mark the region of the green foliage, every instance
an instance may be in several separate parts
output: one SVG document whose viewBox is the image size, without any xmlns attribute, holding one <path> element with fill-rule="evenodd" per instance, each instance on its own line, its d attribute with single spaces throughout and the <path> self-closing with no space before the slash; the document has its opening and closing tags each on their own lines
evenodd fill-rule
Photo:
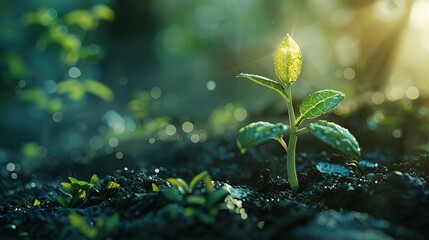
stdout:
<svg viewBox="0 0 429 240">
<path fill-rule="evenodd" d="M 102 201 L 106 200 L 109 194 L 120 187 L 120 185 L 114 181 L 111 180 L 103 187 L 98 176 L 95 174 L 93 174 L 90 180 L 90 182 L 93 186 L 93 190 L 95 190 L 98 194 L 100 196 L 95 196 L 90 199 L 97 200 L 102 200 Z"/>
<path fill-rule="evenodd" d="M 93 7 L 89 10 L 75 10 L 68 13 L 64 16 L 64 20 L 66 24 L 71 25 L 77 25 L 83 29 L 87 31 L 95 29 L 98 25 L 100 20 L 111 21 L 114 19 L 114 12 L 110 8 L 105 5 L 100 4 Z"/>
<path fill-rule="evenodd" d="M 77 180 L 76 178 L 70 177 L 68 178 L 70 182 L 62 182 L 61 185 L 62 185 L 64 189 L 59 189 L 63 194 L 63 196 L 59 195 L 55 196 L 54 199 L 55 200 L 60 203 L 63 207 L 74 207 L 78 201 L 85 198 L 89 190 L 94 187 L 94 184 L 84 181 Z"/>
<path fill-rule="evenodd" d="M 263 122 L 252 123 L 240 129 L 237 141 L 237 145 L 243 154 L 248 148 L 262 143 L 271 139 L 277 140 L 287 152 L 287 168 L 289 181 L 292 189 L 295 193 L 299 190 L 299 186 L 296 172 L 295 159 L 296 144 L 298 136 L 308 132 L 310 132 L 322 141 L 334 148 L 354 158 L 360 158 L 360 148 L 358 143 L 352 134 L 346 129 L 333 123 L 327 122 L 321 120 L 310 124 L 306 127 L 298 129 L 305 119 L 312 119 L 327 113 L 340 104 L 344 97 L 344 94 L 335 90 L 320 90 L 310 95 L 303 100 L 299 108 L 300 116 L 296 119 L 293 107 L 291 85 L 298 77 L 301 71 L 302 59 L 302 54 L 300 49 L 296 42 L 288 35 L 287 35 L 278 46 L 274 58 L 274 68 L 279 80 L 276 82 L 267 78 L 251 74 L 245 74 L 241 73 L 236 77 L 241 77 L 246 78 L 280 93 L 286 102 L 289 118 L 289 126 L 279 123 L 274 125 L 269 123 Z M 283 139 L 283 134 L 288 132 L 290 134 L 288 146 Z"/>
<path fill-rule="evenodd" d="M 343 100 L 345 95 L 338 91 L 325 89 L 327 90 L 321 90 L 314 93 L 308 96 L 302 101 L 298 111 L 307 119 L 310 119 L 318 117 L 330 111 L 334 108 L 339 105 L 342 100 Z"/>
<path fill-rule="evenodd" d="M 207 224 L 215 224 L 216 216 L 219 210 L 226 209 L 226 206 L 224 200 L 228 194 L 227 190 L 223 188 L 219 189 L 215 189 L 210 176 L 206 170 L 194 176 L 189 184 L 181 178 L 170 178 L 166 180 L 175 186 L 166 188 L 162 192 L 163 196 L 168 200 L 172 202 L 160 210 L 160 214 L 165 214 L 173 218 L 183 217 L 190 219 L 197 219 L 201 222 Z M 204 191 L 197 192 L 195 189 L 199 184 L 204 182 Z"/>
<path fill-rule="evenodd" d="M 78 180 L 76 178 L 70 177 L 68 178 L 70 182 L 62 182 L 63 189 L 59 189 L 62 193 L 62 195 L 58 195 L 53 198 L 58 202 L 64 207 L 74 207 L 81 199 L 88 198 L 88 194 L 91 190 L 95 191 L 97 195 L 95 196 L 92 195 L 89 199 L 97 201 L 103 201 L 107 199 L 109 195 L 119 188 L 121 186 L 114 181 L 111 180 L 106 183 L 108 184 L 101 184 L 99 177 L 95 174 L 93 174 L 89 182 Z"/>
<path fill-rule="evenodd" d="M 204 171 L 194 176 L 189 184 L 184 180 L 180 178 L 170 178 L 166 179 L 166 181 L 176 186 L 179 191 L 183 194 L 190 193 L 192 193 L 195 187 L 198 183 L 204 182 L 206 191 L 210 192 L 214 190 L 214 186 L 212 182 L 211 176 L 209 175 L 207 171 Z"/>
<path fill-rule="evenodd" d="M 281 123 L 273 124 L 266 122 L 259 121 L 261 122 L 252 123 L 244 127 L 239 130 L 239 134 L 237 138 L 237 145 L 243 154 L 249 148 L 258 145 L 271 139 L 277 140 L 283 137 L 283 134 L 287 133 L 290 127 Z"/>
<path fill-rule="evenodd" d="M 31 159 L 33 158 L 37 158 L 39 155 L 39 147 L 40 147 L 37 143 L 33 142 L 28 142 L 30 143 L 26 143 L 21 146 L 21 153 L 26 157 Z"/>
<path fill-rule="evenodd" d="M 108 21 L 112 21 L 114 17 L 114 12 L 108 6 L 99 4 L 88 10 L 81 9 L 68 12 L 61 18 L 57 15 L 57 11 L 52 8 L 41 8 L 34 12 L 24 14 L 22 18 L 23 22 L 29 25 L 39 25 L 47 27 L 48 38 L 41 38 L 38 43 L 39 48 L 45 48 L 49 42 L 59 44 L 63 49 L 62 56 L 62 60 L 69 65 L 72 65 L 79 61 L 82 55 L 82 41 L 77 35 L 67 30 L 70 26 L 76 25 L 86 31 L 94 30 L 98 27 L 100 20 Z"/>
<path fill-rule="evenodd" d="M 42 205 L 41 204 L 40 199 L 39 201 L 36 197 L 36 200 L 35 198 L 32 206 L 35 207 Z"/>
<path fill-rule="evenodd" d="M 43 88 L 39 87 L 36 87 L 24 90 L 23 90 L 19 96 L 20 101 L 28 101 L 33 103 L 38 107 L 48 112 L 53 113 L 59 111 L 60 111 L 63 106 L 63 104 L 61 99 L 57 97 L 51 97 Z"/>
<path fill-rule="evenodd" d="M 17 54 L 15 53 L 0 53 L 0 65 L 4 64 L 5 66 L 6 64 L 7 73 L 5 79 L 22 79 L 27 77 L 29 73 L 28 74 L 27 66 L 23 58 Z"/>
<path fill-rule="evenodd" d="M 87 223 L 84 217 L 76 213 L 71 213 L 68 217 L 71 225 L 80 233 L 88 239 L 95 240 L 105 239 L 112 233 L 116 226 L 119 222 L 119 215 L 116 213 L 106 219 L 102 217 L 97 218 L 94 225 Z"/>
<path fill-rule="evenodd" d="M 313 135 L 322 141 L 345 154 L 357 159 L 360 157 L 360 149 L 359 145 L 357 141 L 351 133 L 346 129 L 334 123 L 323 120 L 320 120 L 313 123 L 310 123 L 307 127 Z"/>
<path fill-rule="evenodd" d="M 89 31 L 95 31 L 101 21 L 112 21 L 114 18 L 114 11 L 105 5 L 100 4 L 88 9 L 73 10 L 65 13 L 64 16 L 59 16 L 57 10 L 53 8 L 42 7 L 33 12 L 28 12 L 22 15 L 21 19 L 27 31 L 33 26 L 37 26 L 35 45 L 36 50 L 43 52 L 50 61 L 53 59 L 60 59 L 59 63 L 54 63 L 57 69 L 56 75 L 48 74 L 31 74 L 33 68 L 36 68 L 36 64 L 30 62 L 29 57 L 25 58 L 20 54 L 11 52 L 3 54 L 0 63 L 4 62 L 8 70 L 8 75 L 15 79 L 23 79 L 27 82 L 32 82 L 26 86 L 19 92 L 18 99 L 22 101 L 26 101 L 34 103 L 37 107 L 51 114 L 55 112 L 64 111 L 64 105 L 61 95 L 66 94 L 71 99 L 75 101 L 81 100 L 87 93 L 92 94 L 105 101 L 108 102 L 113 100 L 113 93 L 111 89 L 99 81 L 90 78 L 82 79 L 63 79 L 64 74 L 64 70 L 87 59 L 98 60 L 101 52 L 98 45 L 84 41 L 87 37 Z M 48 90 L 38 81 L 46 81 L 46 79 L 55 79 L 56 86 L 56 90 Z M 58 52 L 57 48 L 47 48 L 51 45 L 56 45 L 60 47 Z M 74 25 L 79 26 L 79 28 L 73 28 Z"/>
<path fill-rule="evenodd" d="M 155 192 L 159 192 L 160 190 L 158 186 L 154 183 L 151 184 L 152 188 L 152 191 Z"/>
<path fill-rule="evenodd" d="M 283 86 L 277 82 L 268 78 L 261 76 L 253 74 L 248 74 L 242 73 L 237 76 L 237 77 L 246 78 L 266 87 L 270 88 L 280 93 L 281 94 L 283 94 L 284 90 Z"/>
<path fill-rule="evenodd" d="M 105 85 L 98 81 L 90 79 L 82 80 L 72 79 L 68 79 L 63 81 L 57 85 L 57 94 L 68 94 L 69 98 L 75 101 L 79 101 L 84 97 L 87 92 L 92 94 L 102 99 L 107 102 L 112 101 L 114 95 L 112 91 Z"/>
</svg>

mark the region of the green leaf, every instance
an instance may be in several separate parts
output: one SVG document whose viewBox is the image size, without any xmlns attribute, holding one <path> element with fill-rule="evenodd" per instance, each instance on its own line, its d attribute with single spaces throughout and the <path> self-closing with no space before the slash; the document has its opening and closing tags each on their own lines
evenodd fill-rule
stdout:
<svg viewBox="0 0 429 240">
<path fill-rule="evenodd" d="M 183 200 L 183 194 L 177 189 L 179 188 L 173 187 L 170 187 L 166 188 L 162 191 L 163 195 L 166 199 L 170 201 L 177 202 Z"/>
<path fill-rule="evenodd" d="M 96 96 L 102 99 L 107 102 L 109 102 L 113 100 L 114 95 L 110 88 L 105 85 L 102 83 L 96 80 L 95 80 L 88 79 L 83 81 L 83 85 L 84 85 L 87 92 L 91 93 Z"/>
<path fill-rule="evenodd" d="M 80 100 L 84 97 L 85 93 L 85 90 L 83 86 L 79 80 L 73 79 L 68 79 L 61 82 L 57 85 L 57 93 L 60 94 L 68 94 L 68 95 L 72 100 L 76 101 Z"/>
<path fill-rule="evenodd" d="M 89 239 L 95 239 L 95 238 L 97 235 L 98 231 L 97 227 L 90 227 L 86 222 L 85 218 L 76 213 L 73 213 L 69 214 L 69 219 L 70 223 L 77 231 L 81 233 Z"/>
<path fill-rule="evenodd" d="M 215 223 L 216 222 L 216 218 L 213 216 L 203 212 L 202 212 L 198 214 L 197 215 L 199 220 L 203 223 L 210 225 Z"/>
<path fill-rule="evenodd" d="M 274 90 L 282 94 L 284 93 L 284 90 L 281 84 L 275 81 L 265 77 L 253 74 L 240 73 L 240 74 L 235 77 L 247 78 L 259 84 Z"/>
<path fill-rule="evenodd" d="M 59 188 L 59 191 L 63 193 L 65 195 L 67 196 L 65 197 L 71 198 L 72 196 L 72 194 L 70 194 L 71 192 L 67 190 L 67 191 L 63 189 Z"/>
<path fill-rule="evenodd" d="M 79 180 L 73 177 L 68 177 L 69 181 L 72 183 L 78 183 L 79 181 Z"/>
<path fill-rule="evenodd" d="M 257 145 L 267 141 L 271 139 L 276 139 L 281 138 L 284 134 L 288 132 L 289 126 L 281 123 L 273 124 L 266 122 L 259 121 L 261 122 L 252 123 L 244 127 L 239 130 L 239 134 L 237 138 L 237 144 L 242 153 L 243 153 L 249 148 Z"/>
<path fill-rule="evenodd" d="M 84 10 L 76 10 L 70 12 L 64 16 L 64 20 L 66 24 L 70 25 L 74 25 L 74 24 L 78 25 L 83 29 L 87 31 L 94 29 L 96 27 L 96 23 L 94 20 L 92 15 L 88 11 Z"/>
<path fill-rule="evenodd" d="M 191 193 L 192 192 L 195 186 L 200 182 L 207 176 L 208 176 L 208 172 L 206 171 L 202 171 L 202 172 L 193 177 L 189 185 L 189 189 Z"/>
<path fill-rule="evenodd" d="M 94 185 L 89 183 L 89 182 L 82 180 L 80 180 L 76 183 L 80 186 L 83 187 L 88 187 L 88 185 L 91 189 Z"/>
<path fill-rule="evenodd" d="M 69 201 L 70 203 L 70 198 L 64 197 L 57 195 L 53 197 L 54 200 L 58 202 L 58 203 L 64 207 L 68 207 Z"/>
<path fill-rule="evenodd" d="M 120 185 L 114 181 L 109 181 L 107 185 L 107 189 L 114 189 L 119 188 Z"/>
<path fill-rule="evenodd" d="M 287 34 L 286 36 L 278 46 L 275 53 L 274 58 L 274 65 L 275 71 L 277 75 L 280 80 L 288 85 L 292 84 L 298 77 L 301 71 L 302 61 L 302 54 L 300 49 L 297 43 Z"/>
<path fill-rule="evenodd" d="M 341 92 L 334 90 L 320 90 L 310 95 L 303 100 L 299 108 L 300 113 L 306 118 L 309 119 L 315 118 L 324 114 L 328 112 L 334 108 L 339 105 L 339 103 L 343 100 L 345 95 Z"/>
<path fill-rule="evenodd" d="M 326 143 L 332 147 L 355 159 L 359 159 L 360 155 L 360 148 L 358 143 L 354 136 L 346 129 L 334 123 L 322 120 L 312 123 L 310 123 L 307 127 L 313 135 L 322 141 Z"/>
<path fill-rule="evenodd" d="M 105 5 L 101 4 L 97 4 L 92 8 L 92 12 L 93 16 L 97 19 L 109 21 L 111 21 L 114 19 L 115 15 L 114 11 L 112 9 Z"/>
<path fill-rule="evenodd" d="M 0 53 L 0 64 L 5 65 L 9 71 L 5 71 L 9 73 L 8 76 L 9 76 L 13 79 L 23 79 L 27 78 L 29 72 L 28 69 L 29 69 L 26 64 L 23 58 L 17 54 L 13 53 Z M 7 79 L 9 78 L 4 78 Z"/>
<path fill-rule="evenodd" d="M 206 198 L 200 195 L 190 195 L 186 197 L 185 201 L 189 204 L 193 204 L 198 205 L 205 206 L 206 202 Z"/>
<path fill-rule="evenodd" d="M 25 101 L 29 101 L 33 103 L 39 107 L 39 108 L 44 109 L 46 110 L 49 106 L 50 99 L 46 92 L 42 88 L 34 87 L 36 88 L 32 88 L 25 90 L 24 90 L 18 95 L 20 100 Z"/>
<path fill-rule="evenodd" d="M 33 207 L 40 206 L 41 204 L 41 202 L 36 198 L 35 200 L 34 198 Z"/>
<path fill-rule="evenodd" d="M 205 186 L 205 190 L 209 193 L 214 191 L 215 190 L 212 178 L 209 174 L 204 178 Z"/>
<path fill-rule="evenodd" d="M 152 183 L 152 191 L 155 192 L 159 192 L 160 190 L 158 186 L 154 183 Z"/>
<path fill-rule="evenodd" d="M 222 188 L 213 192 L 208 195 L 207 205 L 209 209 L 210 209 L 216 205 L 218 203 L 224 200 L 227 195 L 229 194 L 228 190 Z"/>
<path fill-rule="evenodd" d="M 177 204 L 167 204 L 169 205 L 165 206 L 159 210 L 159 214 L 163 215 L 167 215 L 171 218 L 173 219 L 178 217 L 182 215 L 183 215 L 183 211 L 184 211 L 183 207 Z"/>
<path fill-rule="evenodd" d="M 101 190 L 101 186 L 99 177 L 95 174 L 93 174 L 90 180 L 90 183 L 93 184 L 95 189 L 99 191 Z"/>
<path fill-rule="evenodd" d="M 64 187 L 70 192 L 72 188 L 72 185 L 71 184 L 66 182 L 62 182 L 61 185 Z"/>
<path fill-rule="evenodd" d="M 186 181 L 180 178 L 167 178 L 166 181 L 176 186 L 182 194 L 189 193 L 190 193 L 190 188 Z"/>
<path fill-rule="evenodd" d="M 84 189 L 80 189 L 77 191 L 77 196 L 78 194 L 79 198 L 83 198 L 82 199 L 86 197 L 86 191 Z"/>
</svg>

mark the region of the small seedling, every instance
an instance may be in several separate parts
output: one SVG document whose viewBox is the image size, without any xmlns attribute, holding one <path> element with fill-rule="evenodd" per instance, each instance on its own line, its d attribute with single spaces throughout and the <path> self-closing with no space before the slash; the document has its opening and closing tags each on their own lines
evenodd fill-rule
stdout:
<svg viewBox="0 0 429 240">
<path fill-rule="evenodd" d="M 102 185 L 99 178 L 96 174 L 93 174 L 90 180 L 90 183 L 93 184 L 93 189 L 97 192 L 99 196 L 95 196 L 90 199 L 97 200 L 102 200 L 102 201 L 106 200 L 109 194 L 110 193 L 114 190 L 119 188 L 120 186 L 119 184 L 112 180 L 108 181 L 107 185 L 104 188 Z"/>
<path fill-rule="evenodd" d="M 298 192 L 299 186 L 296 170 L 295 157 L 296 147 L 298 136 L 302 135 L 309 132 L 323 142 L 345 154 L 355 159 L 360 158 L 360 147 L 354 136 L 346 129 L 334 123 L 320 120 L 310 123 L 305 127 L 300 127 L 304 120 L 316 118 L 327 113 L 340 104 L 345 96 L 342 92 L 327 89 L 318 91 L 304 98 L 299 108 L 300 115 L 296 118 L 293 106 L 291 85 L 296 81 L 301 71 L 302 61 L 302 52 L 297 44 L 288 34 L 277 47 L 274 57 L 274 68 L 279 80 L 273 80 L 265 77 L 252 74 L 241 73 L 237 77 L 245 78 L 276 91 L 282 96 L 286 103 L 289 120 L 289 126 L 282 123 L 273 124 L 266 122 L 260 122 L 252 123 L 240 129 L 237 141 L 237 144 L 243 154 L 249 148 L 255 146 L 271 139 L 277 140 L 287 152 L 287 172 L 291 188 L 293 192 Z M 289 133 L 289 144 L 287 145 L 283 139 L 283 135 Z"/>
<path fill-rule="evenodd" d="M 77 180 L 76 178 L 70 177 L 68 178 L 70 182 L 71 183 L 63 182 L 60 184 L 65 188 L 63 189 L 59 189 L 63 194 L 64 196 L 57 195 L 53 199 L 60 203 L 63 207 L 74 207 L 76 203 L 80 200 L 85 198 L 89 190 L 94 187 L 94 184 L 84 181 Z"/>
<path fill-rule="evenodd" d="M 189 184 L 184 180 L 181 178 L 170 178 L 166 179 L 166 181 L 176 186 L 181 193 L 183 194 L 188 193 L 192 193 L 196 185 L 204 181 L 206 190 L 209 192 L 213 191 L 214 189 L 211 176 L 209 175 L 207 171 L 203 171 L 193 177 Z"/>
<path fill-rule="evenodd" d="M 219 210 L 226 209 L 226 205 L 224 200 L 228 194 L 227 190 L 223 188 L 219 189 L 215 189 L 211 177 L 206 170 L 192 178 L 191 182 L 189 184 L 184 180 L 180 178 L 169 178 L 166 180 L 175 186 L 167 188 L 161 191 L 166 199 L 172 202 L 159 211 L 163 214 L 168 214 L 171 218 L 176 218 L 180 216 L 193 219 L 194 218 L 198 219 L 201 223 L 211 224 L 215 223 L 215 218 Z M 196 186 L 203 181 L 204 183 L 204 191 L 200 192 L 194 191 Z"/>
<path fill-rule="evenodd" d="M 91 225 L 86 222 L 85 218 L 80 215 L 76 213 L 70 213 L 69 218 L 70 224 L 79 232 L 84 235 L 88 239 L 106 239 L 114 229 L 119 221 L 119 215 L 116 213 L 106 219 L 101 217 L 97 218 L 95 222 L 95 225 Z"/>
</svg>

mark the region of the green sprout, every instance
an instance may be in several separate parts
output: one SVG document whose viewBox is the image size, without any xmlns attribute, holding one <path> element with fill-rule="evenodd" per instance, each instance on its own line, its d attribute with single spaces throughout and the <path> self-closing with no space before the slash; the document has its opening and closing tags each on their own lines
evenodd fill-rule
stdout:
<svg viewBox="0 0 429 240">
<path fill-rule="evenodd" d="M 115 228 L 115 227 L 119 222 L 119 215 L 116 213 L 111 216 L 107 218 L 100 217 L 96 219 L 95 224 L 88 224 L 83 216 L 76 213 L 70 213 L 68 217 L 71 225 L 80 233 L 88 239 L 106 239 Z"/>
<path fill-rule="evenodd" d="M 176 186 L 179 191 L 183 194 L 190 193 L 188 194 L 192 193 L 197 184 L 204 181 L 207 192 L 210 192 L 214 190 L 214 186 L 213 185 L 211 176 L 209 175 L 207 171 L 203 171 L 192 178 L 189 184 L 184 180 L 181 178 L 167 178 L 166 181 Z"/>
<path fill-rule="evenodd" d="M 172 202 L 160 210 L 161 214 L 167 214 L 172 218 L 183 217 L 191 219 L 197 218 L 201 222 L 207 224 L 215 224 L 216 216 L 219 210 L 226 209 L 225 199 L 229 193 L 225 188 L 215 189 L 211 176 L 209 175 L 207 171 L 203 171 L 192 178 L 191 182 L 189 184 L 184 180 L 180 178 L 168 178 L 167 181 L 175 186 L 167 188 L 162 191 L 164 197 L 168 200 Z M 204 181 L 204 186 L 203 191 L 200 192 L 194 191 L 196 186 Z"/>
<path fill-rule="evenodd" d="M 73 207 L 80 200 L 86 198 L 90 190 L 94 190 L 98 195 L 90 197 L 91 200 L 103 201 L 107 199 L 109 195 L 113 190 L 117 189 L 121 186 L 114 181 L 110 180 L 106 185 L 101 184 L 99 177 L 95 174 L 93 174 L 89 182 L 85 181 L 78 180 L 75 178 L 69 176 L 70 183 L 64 182 L 60 183 L 65 189 L 59 189 L 63 194 L 64 196 L 57 195 L 53 198 L 58 202 L 64 207 Z"/>
<path fill-rule="evenodd" d="M 97 200 L 101 200 L 103 201 L 107 199 L 110 193 L 114 190 L 119 188 L 120 186 L 119 184 L 112 180 L 108 181 L 107 185 L 102 185 L 99 178 L 96 174 L 93 174 L 90 180 L 90 183 L 93 184 L 93 189 L 97 192 L 99 196 L 95 196 L 90 199 Z"/>
<path fill-rule="evenodd" d="M 260 122 L 252 123 L 240 129 L 237 141 L 237 144 L 243 154 L 250 147 L 252 147 L 272 139 L 276 140 L 280 143 L 287 153 L 287 173 L 292 191 L 299 192 L 299 185 L 296 170 L 295 156 L 298 136 L 310 132 L 318 139 L 345 154 L 357 160 L 360 156 L 360 147 L 354 136 L 346 129 L 334 123 L 323 120 L 319 120 L 311 123 L 304 127 L 300 127 L 304 120 L 316 118 L 327 113 L 340 104 L 345 96 L 342 92 L 327 89 L 318 91 L 311 94 L 304 99 L 299 107 L 299 111 L 300 115 L 296 118 L 292 98 L 292 91 L 291 86 L 297 79 L 301 71 L 302 61 L 302 52 L 297 44 L 288 34 L 277 47 L 274 57 L 274 68 L 279 80 L 273 80 L 265 77 L 252 74 L 241 73 L 237 77 L 245 78 L 276 91 L 282 96 L 286 103 L 289 120 L 289 126 L 282 123 L 273 124 L 266 122 Z M 283 135 L 289 133 L 289 143 L 287 144 L 283 139 Z"/>
<path fill-rule="evenodd" d="M 63 189 L 59 189 L 63 194 L 65 196 L 59 196 L 61 195 L 54 196 L 54 200 L 55 200 L 60 203 L 63 207 L 74 207 L 79 200 L 86 198 L 87 193 L 90 189 L 94 187 L 94 184 L 84 181 L 77 180 L 77 179 L 73 177 L 69 177 L 68 180 L 69 178 L 70 183 L 66 182 L 62 182 L 61 185 L 65 188 Z"/>
</svg>

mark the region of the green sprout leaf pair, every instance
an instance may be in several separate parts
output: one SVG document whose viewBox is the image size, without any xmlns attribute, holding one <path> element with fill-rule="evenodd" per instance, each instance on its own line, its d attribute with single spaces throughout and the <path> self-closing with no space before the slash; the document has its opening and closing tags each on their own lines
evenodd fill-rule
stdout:
<svg viewBox="0 0 429 240">
<path fill-rule="evenodd" d="M 265 77 L 253 74 L 241 73 L 237 77 L 245 78 L 276 91 L 281 94 L 285 101 L 288 109 L 289 121 L 289 126 L 281 123 L 273 124 L 266 122 L 260 122 L 252 123 L 240 129 L 237 139 L 237 144 L 242 154 L 249 148 L 260 144 L 272 139 L 277 140 L 287 152 L 287 168 L 289 181 L 293 191 L 297 192 L 299 188 L 295 164 L 295 157 L 296 145 L 298 136 L 309 132 L 317 138 L 328 145 L 352 158 L 356 159 L 360 157 L 360 148 L 358 143 L 352 134 L 346 129 L 334 123 L 321 120 L 309 124 L 305 127 L 299 128 L 304 120 L 317 118 L 331 111 L 341 103 L 345 96 L 342 92 L 328 89 L 315 92 L 306 97 L 299 106 L 299 111 L 300 115 L 296 119 L 293 107 L 291 86 L 297 79 L 301 72 L 302 60 L 302 53 L 297 43 L 288 35 L 287 35 L 278 46 L 274 56 L 274 68 L 279 80 L 276 81 Z M 289 134 L 289 144 L 284 143 L 283 137 L 285 134 Z"/>
<path fill-rule="evenodd" d="M 114 190 L 119 188 L 121 186 L 116 182 L 111 180 L 107 182 L 107 184 L 103 187 L 98 176 L 95 174 L 93 174 L 90 180 L 90 183 L 93 184 L 93 188 L 98 195 L 91 198 L 93 200 L 106 200 L 111 192 Z"/>
<path fill-rule="evenodd" d="M 62 182 L 61 184 L 64 188 L 65 189 L 60 189 L 64 196 L 58 195 L 53 198 L 64 207 L 74 207 L 77 202 L 81 199 L 85 198 L 87 194 L 87 193 L 94 185 L 90 183 L 85 181 L 81 181 L 75 178 L 71 177 L 68 178 L 70 182 Z"/>
<path fill-rule="evenodd" d="M 322 141 L 345 154 L 358 159 L 360 155 L 360 150 L 359 145 L 353 135 L 346 129 L 332 122 L 318 121 L 317 122 L 309 124 L 307 128 L 312 134 Z M 252 123 L 240 129 L 237 140 L 237 144 L 242 153 L 243 153 L 249 148 L 260 144 L 272 139 L 277 140 L 281 139 L 289 130 L 289 126 L 281 123 L 273 124 L 261 121 L 261 122 Z M 301 119 L 311 119 L 316 118 L 328 112 L 337 106 L 341 102 L 344 97 L 344 94 L 338 91 L 332 90 L 322 90 L 312 94 L 303 100 L 299 108 L 302 118 L 298 118 L 297 123 Z"/>
<path fill-rule="evenodd" d="M 215 224 L 216 216 L 219 210 L 226 209 L 226 205 L 224 200 L 229 193 L 225 188 L 215 189 L 211 177 L 207 171 L 203 171 L 193 177 L 189 184 L 181 178 L 169 178 L 165 180 L 174 186 L 163 189 L 162 191 L 164 198 L 171 202 L 160 210 L 160 214 L 165 214 L 173 218 L 183 217 L 186 218 L 197 219 L 201 222 L 207 224 Z M 204 188 L 200 191 L 195 191 L 195 187 L 204 182 Z"/>
<path fill-rule="evenodd" d="M 73 177 L 68 177 L 70 182 L 60 182 L 64 189 L 59 189 L 64 195 L 57 195 L 53 198 L 64 207 L 74 207 L 79 201 L 87 197 L 89 191 L 93 189 L 99 196 L 94 196 L 89 199 L 96 200 L 104 200 L 108 197 L 109 192 L 120 187 L 119 184 L 113 181 L 109 181 L 104 189 L 102 186 L 99 177 L 95 174 L 93 174 L 89 182 L 85 181 L 79 180 Z"/>
<path fill-rule="evenodd" d="M 213 185 L 211 176 L 209 175 L 207 171 L 204 171 L 200 173 L 193 177 L 189 184 L 184 180 L 181 178 L 170 178 L 166 179 L 166 181 L 176 186 L 181 193 L 183 194 L 188 193 L 192 193 L 196 185 L 201 182 L 204 182 L 206 191 L 210 192 L 214 190 L 214 185 Z"/>
</svg>

